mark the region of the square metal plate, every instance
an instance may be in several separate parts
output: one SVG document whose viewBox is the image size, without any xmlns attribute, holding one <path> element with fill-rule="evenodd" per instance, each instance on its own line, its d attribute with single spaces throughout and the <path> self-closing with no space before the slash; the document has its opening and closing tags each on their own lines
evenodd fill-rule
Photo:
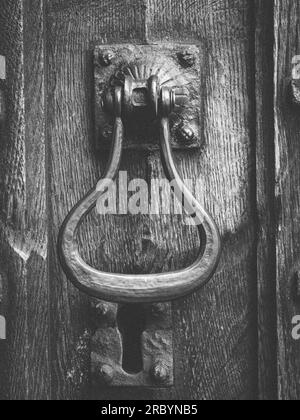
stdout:
<svg viewBox="0 0 300 420">
<path fill-rule="evenodd" d="M 179 149 L 191 149 L 200 148 L 203 143 L 203 139 L 200 121 L 203 108 L 203 101 L 201 93 L 203 89 L 203 54 L 200 47 L 196 45 L 176 44 L 162 44 L 154 45 L 138 45 L 126 44 L 97 46 L 94 51 L 95 114 L 96 136 L 96 148 L 100 150 L 110 148 L 113 129 L 113 117 L 103 110 L 102 100 L 104 93 L 109 88 L 123 83 L 125 75 L 129 75 L 137 79 L 147 79 L 156 74 L 161 85 L 173 87 L 185 87 L 189 93 L 189 99 L 186 106 L 176 110 L 170 117 L 172 136 L 172 147 Z M 157 124 L 155 120 L 145 123 L 138 120 L 125 123 L 126 138 L 124 144 L 124 149 L 147 149 L 154 150 L 159 148 Z M 193 136 L 187 137 L 181 134 L 186 132 L 182 127 L 192 130 Z"/>
</svg>

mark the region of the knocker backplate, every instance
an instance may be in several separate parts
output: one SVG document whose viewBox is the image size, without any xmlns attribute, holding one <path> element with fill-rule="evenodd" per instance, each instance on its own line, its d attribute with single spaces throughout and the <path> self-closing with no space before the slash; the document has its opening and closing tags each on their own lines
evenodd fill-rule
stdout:
<svg viewBox="0 0 300 420">
<path fill-rule="evenodd" d="M 172 147 L 176 149 L 191 149 L 200 148 L 203 143 L 203 138 L 200 121 L 203 109 L 203 61 L 203 55 L 199 46 L 193 45 L 173 44 L 143 45 L 135 45 L 129 44 L 96 46 L 94 52 L 95 114 L 95 126 L 96 150 L 110 149 L 113 130 L 114 117 L 105 111 L 103 105 L 103 97 L 109 87 L 122 86 L 127 75 L 136 80 L 147 80 L 152 76 L 157 75 L 161 86 L 165 86 L 177 88 L 184 88 L 188 93 L 188 99 L 186 105 L 176 107 L 170 118 L 172 137 Z M 156 119 L 142 120 L 136 119 L 125 124 L 125 134 L 124 149 L 139 149 L 154 150 L 159 148 L 158 132 Z"/>
</svg>

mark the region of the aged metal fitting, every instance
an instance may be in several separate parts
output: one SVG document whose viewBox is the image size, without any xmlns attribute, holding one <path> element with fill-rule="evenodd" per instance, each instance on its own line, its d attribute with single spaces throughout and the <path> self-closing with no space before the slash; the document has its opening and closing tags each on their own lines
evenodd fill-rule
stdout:
<svg viewBox="0 0 300 420">
<path fill-rule="evenodd" d="M 171 88 L 167 86 L 160 87 L 159 81 L 157 76 L 152 76 L 146 80 L 136 80 L 129 76 L 124 77 L 124 87 L 118 89 L 122 89 L 122 107 L 125 116 L 129 117 L 133 116 L 137 112 L 143 112 L 151 118 L 157 117 L 159 113 L 164 116 L 167 116 L 174 111 L 175 107 L 183 107 L 187 103 L 189 94 L 187 88 Z M 114 109 L 114 88 L 109 88 L 105 93 L 102 102 L 103 109 L 108 113 L 112 113 Z"/>
<path fill-rule="evenodd" d="M 113 51 L 109 50 L 104 50 L 106 51 L 101 52 L 99 56 L 99 61 L 101 65 L 106 67 L 111 65 L 114 58 L 115 58 L 115 54 Z"/>
<path fill-rule="evenodd" d="M 123 144 L 123 149 L 158 150 L 160 145 L 155 135 L 157 118 L 161 116 L 160 96 L 162 88 L 168 88 L 175 92 L 175 106 L 170 119 L 171 138 L 171 146 L 173 150 L 181 150 L 200 149 L 202 141 L 199 126 L 199 118 L 204 104 L 201 98 L 199 76 L 201 69 L 201 49 L 196 44 L 149 45 L 145 46 L 126 44 L 96 46 L 94 53 L 95 121 L 95 145 L 98 150 L 107 150 L 111 142 L 107 141 L 107 133 L 103 133 L 103 126 L 109 126 L 112 133 L 113 129 L 113 90 L 120 85 L 122 89 L 122 116 L 123 122 L 126 126 L 126 134 Z M 179 125 L 183 121 L 195 121 L 194 138 L 190 143 L 180 141 L 176 132 Z M 110 65 L 107 59 L 107 51 L 113 52 L 110 58 L 114 57 Z M 195 66 L 188 68 L 195 61 Z M 182 57 L 182 61 L 179 60 L 178 56 Z"/>
<path fill-rule="evenodd" d="M 97 369 L 96 374 L 99 380 L 100 381 L 106 384 L 110 384 L 113 380 L 114 379 L 115 371 L 113 367 L 109 365 L 99 365 L 99 367 Z"/>
<path fill-rule="evenodd" d="M 117 309 L 115 305 L 111 303 L 96 299 L 93 299 L 92 301 L 93 317 L 95 321 L 98 325 L 102 324 L 102 327 L 112 327 L 116 324 L 115 319 L 117 311 Z"/>
<path fill-rule="evenodd" d="M 188 143 L 192 142 L 195 136 L 195 133 L 193 129 L 190 125 L 186 124 L 183 124 L 179 126 L 177 132 L 178 137 L 181 142 Z"/>
<path fill-rule="evenodd" d="M 152 367 L 151 374 L 154 381 L 162 385 L 166 385 L 169 381 L 171 375 L 170 368 L 166 362 L 161 360 L 160 360 Z"/>
<path fill-rule="evenodd" d="M 110 313 L 111 309 L 111 304 L 110 304 L 106 302 L 99 301 L 95 306 L 96 313 L 102 316 L 106 316 Z"/>
<path fill-rule="evenodd" d="M 190 51 L 186 50 L 186 51 L 178 53 L 178 56 L 177 54 L 180 64 L 184 67 L 190 67 L 194 66 L 196 62 L 196 58 L 194 53 Z"/>
<path fill-rule="evenodd" d="M 197 69 L 185 72 L 174 59 L 174 47 L 164 49 L 168 57 L 162 53 L 161 47 L 153 46 L 138 47 L 112 46 L 112 50 L 118 52 L 112 67 L 108 69 L 101 68 L 97 62 L 100 46 L 95 52 L 96 117 L 98 134 L 106 123 L 113 123 L 112 147 L 107 168 L 97 185 L 69 213 L 60 230 L 58 240 L 58 252 L 61 265 L 69 280 L 80 290 L 97 299 L 124 304 L 134 304 L 145 305 L 145 315 L 143 325 L 137 324 L 134 335 L 138 334 L 138 343 L 141 347 L 142 363 L 134 373 L 126 371 L 125 355 L 129 349 L 124 338 L 126 328 L 122 328 L 120 314 L 117 305 L 113 303 L 108 316 L 106 306 L 101 303 L 93 314 L 96 330 L 91 338 L 91 373 L 95 380 L 113 386 L 148 386 L 168 387 L 174 384 L 172 315 L 170 305 L 158 306 L 155 317 L 148 306 L 158 302 L 167 302 L 181 298 L 199 289 L 211 279 L 216 270 L 220 258 L 221 248 L 221 240 L 218 228 L 210 215 L 194 197 L 179 175 L 172 153 L 173 133 L 182 121 L 190 122 L 194 125 L 199 116 L 202 102 L 198 91 L 199 73 Z M 178 200 L 184 201 L 186 212 L 192 216 L 198 229 L 202 246 L 195 262 L 185 269 L 164 273 L 134 275 L 104 272 L 93 267 L 83 260 L 79 250 L 77 233 L 86 216 L 94 209 L 98 200 L 111 182 L 115 181 L 119 172 L 126 134 L 143 134 L 136 139 L 136 143 L 144 136 L 154 137 L 156 132 L 159 140 L 162 164 L 167 180 L 175 183 L 175 194 Z M 185 88 L 193 99 L 186 104 Z M 129 121 L 123 117 L 134 115 L 134 121 Z M 188 47 L 178 46 L 175 51 L 183 51 Z M 147 117 L 140 119 L 141 113 Z M 114 78 L 121 72 L 120 78 Z M 106 115 L 106 111 L 112 115 Z"/>
<path fill-rule="evenodd" d="M 151 117 L 155 117 L 158 115 L 159 99 L 159 95 L 160 91 L 158 78 L 157 76 L 153 76 L 146 80 L 135 80 L 130 76 L 126 76 L 124 84 L 124 108 L 126 116 L 130 117 L 134 112 L 139 111 L 145 111 Z"/>
</svg>

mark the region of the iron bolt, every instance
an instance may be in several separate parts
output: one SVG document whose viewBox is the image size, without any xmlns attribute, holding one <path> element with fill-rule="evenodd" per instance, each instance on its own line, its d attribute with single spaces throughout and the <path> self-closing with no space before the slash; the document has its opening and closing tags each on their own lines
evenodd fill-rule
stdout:
<svg viewBox="0 0 300 420">
<path fill-rule="evenodd" d="M 110 310 L 110 305 L 108 303 L 102 302 L 98 302 L 95 307 L 98 314 L 102 316 L 107 316 Z"/>
<path fill-rule="evenodd" d="M 196 61 L 196 57 L 194 53 L 190 51 L 186 50 L 186 51 L 178 53 L 178 57 L 180 64 L 184 67 L 191 67 L 195 65 Z"/>
<path fill-rule="evenodd" d="M 105 50 L 99 54 L 99 58 L 100 64 L 106 67 L 112 64 L 112 60 L 113 61 L 115 57 L 115 53 L 113 51 L 109 50 Z"/>
<path fill-rule="evenodd" d="M 170 369 L 166 362 L 162 361 L 158 361 L 152 368 L 151 375 L 155 382 L 159 383 L 164 385 L 168 383 L 170 379 Z"/>
<path fill-rule="evenodd" d="M 194 140 L 195 136 L 194 130 L 187 124 L 182 124 L 178 129 L 178 134 L 179 140 L 185 143 L 190 143 Z"/>
<path fill-rule="evenodd" d="M 104 364 L 105 365 L 100 365 L 98 369 L 97 370 L 97 375 L 101 382 L 103 382 L 106 384 L 107 384 L 111 383 L 114 377 L 115 372 L 112 366 Z"/>
</svg>

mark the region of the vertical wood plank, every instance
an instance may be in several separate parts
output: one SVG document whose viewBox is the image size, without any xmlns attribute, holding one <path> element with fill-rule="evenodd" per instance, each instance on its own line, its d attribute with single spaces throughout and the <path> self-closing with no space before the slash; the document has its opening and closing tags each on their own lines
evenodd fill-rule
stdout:
<svg viewBox="0 0 300 420">
<path fill-rule="evenodd" d="M 176 345 L 176 388 L 170 391 L 130 390 L 103 390 L 102 397 L 128 399 L 132 398 L 229 399 L 249 399 L 257 397 L 256 297 L 255 194 L 255 146 L 253 140 L 253 126 L 255 119 L 252 111 L 253 93 L 251 54 L 251 4 L 245 0 L 194 1 L 154 0 L 127 2 L 113 1 L 79 1 L 48 0 L 47 5 L 47 96 L 51 167 L 51 262 L 53 386 L 55 398 L 75 398 L 91 392 L 88 388 L 89 348 L 88 301 L 67 283 L 56 259 L 55 246 L 59 226 L 70 209 L 95 182 L 103 169 L 106 157 L 94 155 L 92 130 L 91 51 L 95 43 L 124 42 L 182 41 L 195 40 L 203 44 L 205 52 L 205 109 L 203 131 L 207 145 L 203 154 L 194 156 L 180 155 L 180 168 L 186 179 L 200 176 L 203 187 L 203 201 L 213 214 L 222 230 L 224 248 L 221 266 L 213 281 L 203 291 L 174 305 Z M 179 226 L 155 220 L 106 218 L 104 222 L 90 218 L 96 228 L 86 226 L 81 235 L 81 242 L 91 263 L 105 269 L 126 272 L 136 272 L 176 268 L 188 262 L 197 251 L 197 241 L 193 239 L 194 233 L 178 232 Z M 155 157 L 132 154 L 124 157 L 122 168 L 129 171 L 131 177 L 144 177 L 159 170 Z M 150 234 L 152 251 L 149 258 L 149 247 L 142 246 L 142 238 Z"/>
<path fill-rule="evenodd" d="M 277 239 L 277 281 L 279 352 L 278 357 L 279 385 L 279 398 L 283 400 L 298 400 L 300 393 L 300 362 L 299 341 L 294 341 L 292 337 L 292 318 L 300 313 L 299 285 L 300 253 L 300 222 L 299 218 L 300 210 L 300 171 L 299 167 L 300 151 L 300 145 L 299 141 L 300 129 L 299 107 L 294 107 L 289 96 L 289 84 L 291 80 L 293 69 L 293 59 L 296 55 L 300 55 L 300 0 L 275 0 L 275 7 L 275 129 L 276 165 L 276 196 L 278 216 Z"/>
<path fill-rule="evenodd" d="M 275 200 L 275 158 L 274 135 L 274 70 L 273 47 L 274 43 L 273 18 L 274 0 L 256 0 L 255 17 L 256 28 L 255 37 L 255 49 L 256 77 L 256 111 L 257 121 L 256 128 L 257 132 L 256 151 L 257 206 L 258 245 L 257 252 L 258 298 L 258 316 L 259 396 L 260 400 L 273 400 L 277 398 L 277 338 L 276 305 L 276 252 L 275 231 L 276 227 Z"/>
<path fill-rule="evenodd" d="M 92 60 L 93 48 L 96 43 L 145 42 L 145 2 L 141 0 L 129 1 L 112 0 L 90 1 L 76 1 L 48 0 L 47 5 L 47 90 L 49 153 L 51 166 L 51 265 L 50 269 L 52 304 L 52 339 L 53 397 L 59 399 L 88 398 L 92 396 L 89 373 L 90 357 L 89 340 L 92 324 L 89 320 L 89 299 L 75 290 L 65 278 L 56 257 L 56 241 L 59 228 L 68 212 L 97 181 L 107 162 L 107 155 L 95 155 L 93 125 L 93 103 L 92 99 L 93 73 Z M 81 232 L 80 241 L 83 248 L 83 255 L 95 266 L 110 271 L 121 271 L 128 272 L 139 269 L 133 260 L 140 254 L 139 248 L 134 247 L 142 236 L 143 223 L 134 219 L 107 217 L 102 219 L 92 215 Z M 128 171 L 131 178 L 146 177 L 143 155 L 133 153 L 124 157 L 122 168 Z M 116 390 L 106 395 L 107 389 L 100 390 L 95 397 L 122 398 L 122 391 Z M 129 398 L 147 396 L 140 390 L 131 390 L 124 394 Z"/>
<path fill-rule="evenodd" d="M 7 366 L 4 378 L 6 396 L 10 398 L 13 394 L 16 398 L 19 396 L 25 398 L 27 387 L 27 380 L 26 376 L 28 372 L 26 357 L 21 355 L 21 349 L 26 347 L 27 343 L 26 316 L 26 300 L 25 296 L 26 284 L 26 278 L 24 262 L 9 243 L 13 243 L 15 232 L 24 230 L 24 223 L 21 210 L 25 208 L 24 187 L 25 179 L 23 158 L 24 138 L 23 124 L 24 110 L 22 106 L 23 81 L 22 66 L 22 7 L 21 2 L 6 1 L 1 11 L 1 54 L 6 56 L 7 62 L 7 85 L 6 96 L 7 112 L 6 131 L 3 137 L 3 150 L 0 167 L 1 173 L 1 201 L 1 261 L 6 261 L 5 265 L 1 263 L 1 276 L 8 284 L 10 280 L 10 304 L 8 316 L 8 329 L 7 352 L 3 357 Z M 14 389 L 17 377 L 19 377 L 19 390 Z M 14 231 L 9 234 L 9 222 Z"/>
<path fill-rule="evenodd" d="M 85 1 L 47 0 L 47 91 L 48 151 L 51 174 L 50 199 L 51 258 L 50 275 L 51 285 L 52 389 L 54 398 L 69 399 L 92 395 L 89 386 L 89 306 L 87 298 L 75 291 L 64 278 L 57 262 L 55 247 L 58 229 L 66 214 L 99 177 L 106 160 L 105 156 L 94 156 L 92 133 L 92 82 L 91 53 L 94 43 L 123 42 L 138 42 L 165 40 L 196 40 L 206 46 L 206 111 L 203 126 L 207 147 L 202 156 L 179 156 L 184 177 L 193 178 L 199 174 L 203 185 L 205 203 L 215 216 L 222 230 L 224 241 L 224 253 L 221 267 L 214 280 L 205 290 L 175 305 L 177 372 L 177 387 L 173 391 L 159 392 L 144 390 L 109 391 L 106 397 L 143 398 L 251 399 L 256 395 L 256 322 L 255 254 L 253 176 L 255 165 L 252 125 L 254 120 L 251 104 L 253 100 L 251 69 L 251 5 L 245 0 L 206 2 L 195 1 L 177 2 L 173 0 L 155 1 Z M 7 183 L 4 188 L 18 188 L 3 195 L 3 209 L 11 212 L 9 218 L 15 230 L 8 237 L 5 218 L 2 231 L 4 258 L 12 260 L 6 270 L 11 286 L 12 303 L 21 313 L 15 311 L 16 337 L 12 337 L 13 351 L 10 362 L 10 393 L 15 397 L 28 398 L 31 392 L 36 396 L 49 395 L 49 380 L 43 388 L 38 386 L 40 377 L 51 378 L 47 368 L 47 306 L 38 305 L 49 301 L 46 281 L 45 218 L 39 225 L 34 213 L 44 215 L 45 191 L 43 173 L 45 162 L 43 131 L 44 123 L 42 65 L 42 5 L 37 0 L 10 4 L 7 12 L 19 30 L 19 37 L 12 38 L 8 44 L 15 53 L 14 71 L 20 76 L 12 78 L 19 102 L 11 102 L 11 123 L 19 122 L 19 129 L 13 128 L 6 146 L 12 164 L 4 166 Z M 149 221 L 130 218 L 125 220 L 110 220 L 96 232 L 90 225 L 80 235 L 86 255 L 94 264 L 109 270 L 136 271 L 167 270 L 188 262 L 197 251 L 197 243 L 192 232 L 178 232 L 179 226 L 152 220 L 150 224 L 152 253 L 137 238 L 149 237 Z M 155 158 L 137 153 L 124 158 L 123 168 L 128 169 L 131 177 L 144 177 L 160 169 Z M 35 243 L 28 252 L 27 244 L 16 242 L 24 230 Z M 33 40 L 28 37 L 35 32 L 25 31 L 32 25 L 37 29 Z M 36 343 L 37 335 L 43 337 L 40 353 Z M 31 72 L 31 62 L 38 63 L 38 70 Z M 119 250 L 114 262 L 107 257 Z M 34 17 L 29 14 L 31 8 L 40 12 Z M 33 179 L 39 179 L 37 195 Z M 25 356 L 18 353 L 23 348 L 29 349 Z M 177 238 L 172 247 L 167 242 L 173 238 Z M 30 156 L 35 156 L 34 163 L 28 164 Z M 21 211 L 28 208 L 27 218 Z M 25 124 L 34 120 L 34 127 Z M 18 365 L 11 362 L 20 357 Z M 86 250 L 85 242 L 93 247 Z"/>
<path fill-rule="evenodd" d="M 44 105 L 43 60 L 43 9 L 41 0 L 12 1 L 6 0 L 1 3 L 0 22 L 0 37 L 1 53 L 7 57 L 7 112 L 6 131 L 1 147 L 0 201 L 1 215 L 0 223 L 1 249 L 1 276 L 7 280 L 8 296 L 8 336 L 6 360 L 6 373 L 4 380 L 6 387 L 6 396 L 10 399 L 45 399 L 49 397 L 50 373 L 48 359 L 48 293 L 47 270 L 47 231 L 45 173 Z"/>
<path fill-rule="evenodd" d="M 221 225 L 224 241 L 224 252 L 221 267 L 214 280 L 205 290 L 175 305 L 177 376 L 177 388 L 170 392 L 121 390 L 118 394 L 125 398 L 177 398 L 224 399 L 253 398 L 257 393 L 255 314 L 256 302 L 255 274 L 256 238 L 258 242 L 259 395 L 263 399 L 273 399 L 276 392 L 274 318 L 274 217 L 273 174 L 276 170 L 276 194 L 279 218 L 277 245 L 279 352 L 279 394 L 281 399 L 297 399 L 299 395 L 299 359 L 297 343 L 291 340 L 291 318 L 300 312 L 299 299 L 296 295 L 299 267 L 298 215 L 299 211 L 299 179 L 298 162 L 299 111 L 288 104 L 287 89 L 292 70 L 292 58 L 299 53 L 299 0 L 275 0 L 275 118 L 276 168 L 273 163 L 274 156 L 271 93 L 272 89 L 270 48 L 272 43 L 269 1 L 256 1 L 256 66 L 257 148 L 256 156 L 258 209 L 254 208 L 255 145 L 253 139 L 253 87 L 251 39 L 253 9 L 247 0 L 191 1 L 180 2 L 173 0 L 100 1 L 51 0 L 47 4 L 47 88 L 49 155 L 51 166 L 51 219 L 51 249 L 52 343 L 53 393 L 56 398 L 75 398 L 83 395 L 90 396 L 88 368 L 89 308 L 88 300 L 77 292 L 64 280 L 56 259 L 55 245 L 58 228 L 67 212 L 99 177 L 107 157 L 94 155 L 92 132 L 91 50 L 95 43 L 195 40 L 204 44 L 206 52 L 206 112 L 203 129 L 208 144 L 202 156 L 179 156 L 181 170 L 186 178 L 200 174 L 205 194 L 203 199 Z M 1 377 L 7 386 L 2 394 L 12 399 L 50 398 L 50 382 L 48 338 L 47 228 L 45 174 L 43 31 L 43 0 L 5 1 L 0 12 L 0 53 L 8 57 L 8 111 L 7 132 L 2 144 L 0 198 L 1 262 L 1 277 L 9 296 L 9 352 L 3 360 L 6 368 Z M 166 233 L 169 221 L 128 219 L 111 220 L 96 233 L 90 225 L 82 232 L 81 239 L 86 255 L 93 263 L 109 270 L 122 271 L 171 269 L 189 262 L 198 247 L 193 232 L 178 232 L 178 222 Z M 156 157 L 136 154 L 124 158 L 123 170 L 130 166 L 129 175 L 143 177 L 161 170 Z M 150 252 L 136 238 L 150 237 Z M 257 221 L 260 228 L 257 239 L 254 231 Z M 114 397 L 117 393 L 111 391 L 101 396 Z M 83 243 L 92 241 L 88 251 Z M 173 238 L 171 252 L 167 242 Z M 108 259 L 116 253 L 116 262 Z M 95 243 L 101 241 L 101 250 Z M 99 225 L 99 220 L 90 220 Z M 163 233 L 165 241 L 159 239 Z"/>
<path fill-rule="evenodd" d="M 0 55 L 0 119 L 0 145 L 4 140 L 5 133 L 6 105 L 5 101 L 6 95 L 6 59 L 4 55 Z M 5 332 L 1 331 L 0 346 L 0 376 L 2 379 L 0 382 L 0 400 L 4 400 L 6 393 L 6 385 L 5 381 L 6 377 L 6 363 L 5 356 L 7 353 L 7 343 L 3 336 L 4 336 L 6 331 Z M 6 327 L 7 309 L 7 281 L 4 275 L 3 270 L 0 273 L 0 316 L 5 318 L 3 319 Z"/>
<path fill-rule="evenodd" d="M 256 274 L 255 159 L 254 104 L 253 20 L 253 2 L 240 0 L 230 1 L 190 1 L 180 2 L 173 0 L 159 1 L 149 0 L 149 9 L 151 13 L 151 23 L 148 27 L 148 39 L 156 41 L 180 39 L 200 42 L 206 52 L 204 60 L 205 72 L 205 111 L 203 122 L 206 147 L 203 153 L 192 157 L 186 155 L 180 156 L 181 170 L 187 178 L 199 178 L 203 187 L 202 200 L 213 215 L 221 229 L 223 241 L 223 254 L 221 264 L 215 277 L 203 291 L 175 304 L 175 318 L 177 382 L 175 394 L 178 398 L 201 399 L 252 399 L 257 397 Z M 180 247 L 174 251 L 177 259 L 180 254 Z"/>
<path fill-rule="evenodd" d="M 29 357 L 29 370 L 28 381 L 29 391 L 28 398 L 33 399 L 50 399 L 50 382 L 51 378 L 49 354 L 49 309 L 50 303 L 48 269 L 48 224 L 47 191 L 48 166 L 46 149 L 45 128 L 46 121 L 45 117 L 44 48 L 44 0 L 23 0 L 24 12 L 24 100 L 25 122 L 25 151 L 26 173 L 26 235 L 32 245 L 26 267 L 28 280 L 27 285 L 27 292 L 29 345 L 28 349 Z"/>
</svg>

